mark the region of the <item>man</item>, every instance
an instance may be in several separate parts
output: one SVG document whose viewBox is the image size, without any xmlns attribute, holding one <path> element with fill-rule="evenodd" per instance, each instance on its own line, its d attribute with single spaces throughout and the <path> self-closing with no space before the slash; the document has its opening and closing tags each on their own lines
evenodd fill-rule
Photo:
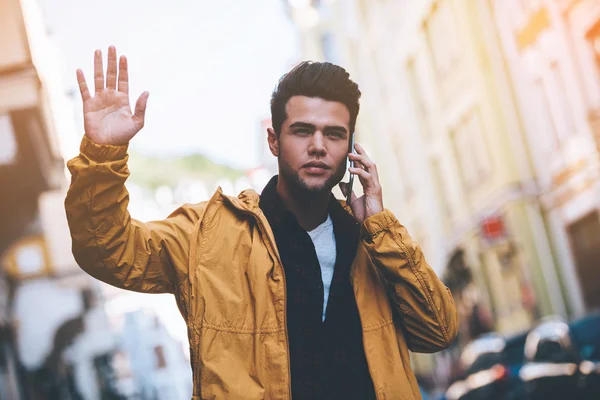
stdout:
<svg viewBox="0 0 600 400">
<path fill-rule="evenodd" d="M 384 208 L 377 168 L 359 144 L 354 155 L 348 151 L 359 109 L 360 91 L 343 68 L 327 63 L 302 63 L 281 78 L 271 101 L 273 127 L 268 129 L 268 144 L 279 165 L 279 176 L 275 176 L 260 195 L 248 189 L 236 197 L 225 196 L 219 189 L 207 203 L 184 205 L 163 221 L 144 223 L 131 219 L 127 209 L 127 144 L 143 126 L 148 93 L 141 94 L 132 113 L 129 105 L 127 59 L 122 56 L 118 64 L 115 47 L 110 47 L 105 79 L 100 50 L 95 51 L 94 96 L 90 94 L 82 70 L 76 71 L 83 102 L 85 132 L 79 156 L 67 162 L 73 179 L 65 202 L 76 260 L 88 274 L 120 288 L 149 293 L 173 293 L 188 327 L 195 399 L 420 399 L 417 382 L 410 367 L 408 350 L 433 353 L 449 346 L 457 334 L 457 316 L 452 297 L 427 263 L 421 251 L 392 213 Z M 349 171 L 357 176 L 365 194 L 359 198 L 352 194 L 349 206 L 334 199 L 330 191 L 344 176 L 348 156 L 356 165 Z"/>
</svg>

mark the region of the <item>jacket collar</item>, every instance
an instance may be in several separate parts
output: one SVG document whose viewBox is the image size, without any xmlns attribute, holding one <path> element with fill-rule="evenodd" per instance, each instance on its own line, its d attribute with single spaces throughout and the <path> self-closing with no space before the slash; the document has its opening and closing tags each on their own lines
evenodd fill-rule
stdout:
<svg viewBox="0 0 600 400">
<path fill-rule="evenodd" d="M 278 180 L 278 176 L 274 175 L 262 191 L 259 202 L 259 206 L 267 218 L 271 225 L 276 226 L 290 218 L 295 220 L 295 216 L 287 209 L 276 188 Z M 342 230 L 346 229 L 351 230 L 356 224 L 355 220 L 348 212 L 349 207 L 344 207 L 345 203 L 339 201 L 331 194 L 329 202 L 328 211 L 335 225 L 341 227 Z"/>
<path fill-rule="evenodd" d="M 269 221 L 270 225 L 276 226 L 282 223 L 287 218 L 294 217 L 287 209 L 277 190 L 278 175 L 274 175 L 270 180 L 261 193 L 259 206 Z"/>
<path fill-rule="evenodd" d="M 265 187 L 260 196 L 254 189 L 248 189 L 241 192 L 238 197 L 225 195 L 219 186 L 208 203 L 213 203 L 219 199 L 227 203 L 232 205 L 239 210 L 249 212 L 257 216 L 268 211 L 266 209 L 270 210 L 277 217 L 279 222 L 288 211 L 276 190 L 278 175 L 274 175 Z M 340 211 L 347 215 L 353 215 L 350 207 L 346 204 L 344 200 L 338 200 L 331 194 L 329 205 L 329 209 L 333 220 L 334 214 L 341 215 Z"/>
</svg>

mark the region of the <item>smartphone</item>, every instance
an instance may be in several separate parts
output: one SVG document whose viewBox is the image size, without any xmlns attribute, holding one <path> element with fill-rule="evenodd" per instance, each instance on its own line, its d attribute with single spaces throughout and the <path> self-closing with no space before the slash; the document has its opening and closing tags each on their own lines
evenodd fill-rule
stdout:
<svg viewBox="0 0 600 400">
<path fill-rule="evenodd" d="M 348 190 L 346 198 L 346 203 L 350 205 L 350 201 L 352 193 L 353 184 L 354 178 L 354 174 L 350 173 L 349 177 L 349 181 L 347 186 Z M 354 132 L 351 136 L 349 148 L 349 153 L 355 153 L 354 146 Z M 349 165 L 350 167 L 354 167 L 354 161 L 352 161 L 348 156 Z"/>
</svg>

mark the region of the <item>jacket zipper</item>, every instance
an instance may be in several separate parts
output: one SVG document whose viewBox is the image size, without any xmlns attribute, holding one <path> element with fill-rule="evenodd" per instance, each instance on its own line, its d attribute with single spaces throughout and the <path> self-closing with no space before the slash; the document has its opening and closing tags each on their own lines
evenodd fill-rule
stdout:
<svg viewBox="0 0 600 400">
<path fill-rule="evenodd" d="M 221 196 L 225 199 L 233 206 L 241 212 L 253 217 L 258 224 L 260 229 L 267 239 L 270 248 L 275 255 L 281 269 L 283 279 L 284 291 L 284 305 L 283 309 L 284 315 L 284 329 L 287 351 L 288 375 L 288 395 L 290 400 L 292 398 L 291 391 L 291 369 L 289 341 L 287 326 L 287 286 L 284 268 L 278 252 L 265 227 L 263 222 L 258 215 L 248 210 L 242 208 L 233 202 L 226 196 Z"/>
</svg>

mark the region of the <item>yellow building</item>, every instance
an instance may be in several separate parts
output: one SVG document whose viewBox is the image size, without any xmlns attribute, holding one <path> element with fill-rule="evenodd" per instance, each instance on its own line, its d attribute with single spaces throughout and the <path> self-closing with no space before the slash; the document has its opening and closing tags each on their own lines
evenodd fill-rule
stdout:
<svg viewBox="0 0 600 400">
<path fill-rule="evenodd" d="M 393 210 L 421 244 L 430 262 L 454 290 L 463 318 L 461 344 L 490 327 L 506 334 L 527 329 L 538 316 L 551 314 L 568 315 L 568 305 L 565 301 L 539 196 L 537 175 L 519 106 L 514 97 L 512 83 L 490 3 L 464 0 L 388 1 L 340 0 L 336 1 L 289 1 L 292 17 L 297 23 L 303 44 L 305 58 L 330 61 L 345 66 L 360 86 L 364 94 L 357 129 L 357 140 L 365 143 L 379 167 L 387 207 Z"/>
<path fill-rule="evenodd" d="M 552 234 L 553 243 L 562 283 L 561 288 L 568 302 L 570 315 L 579 316 L 600 306 L 600 270 L 597 265 L 600 255 L 600 89 L 600 2 L 593 0 L 541 1 L 523 2 L 511 0 L 495 0 L 493 4 L 496 21 L 514 86 L 515 96 L 521 115 L 538 181 L 540 204 L 545 223 Z"/>
</svg>

